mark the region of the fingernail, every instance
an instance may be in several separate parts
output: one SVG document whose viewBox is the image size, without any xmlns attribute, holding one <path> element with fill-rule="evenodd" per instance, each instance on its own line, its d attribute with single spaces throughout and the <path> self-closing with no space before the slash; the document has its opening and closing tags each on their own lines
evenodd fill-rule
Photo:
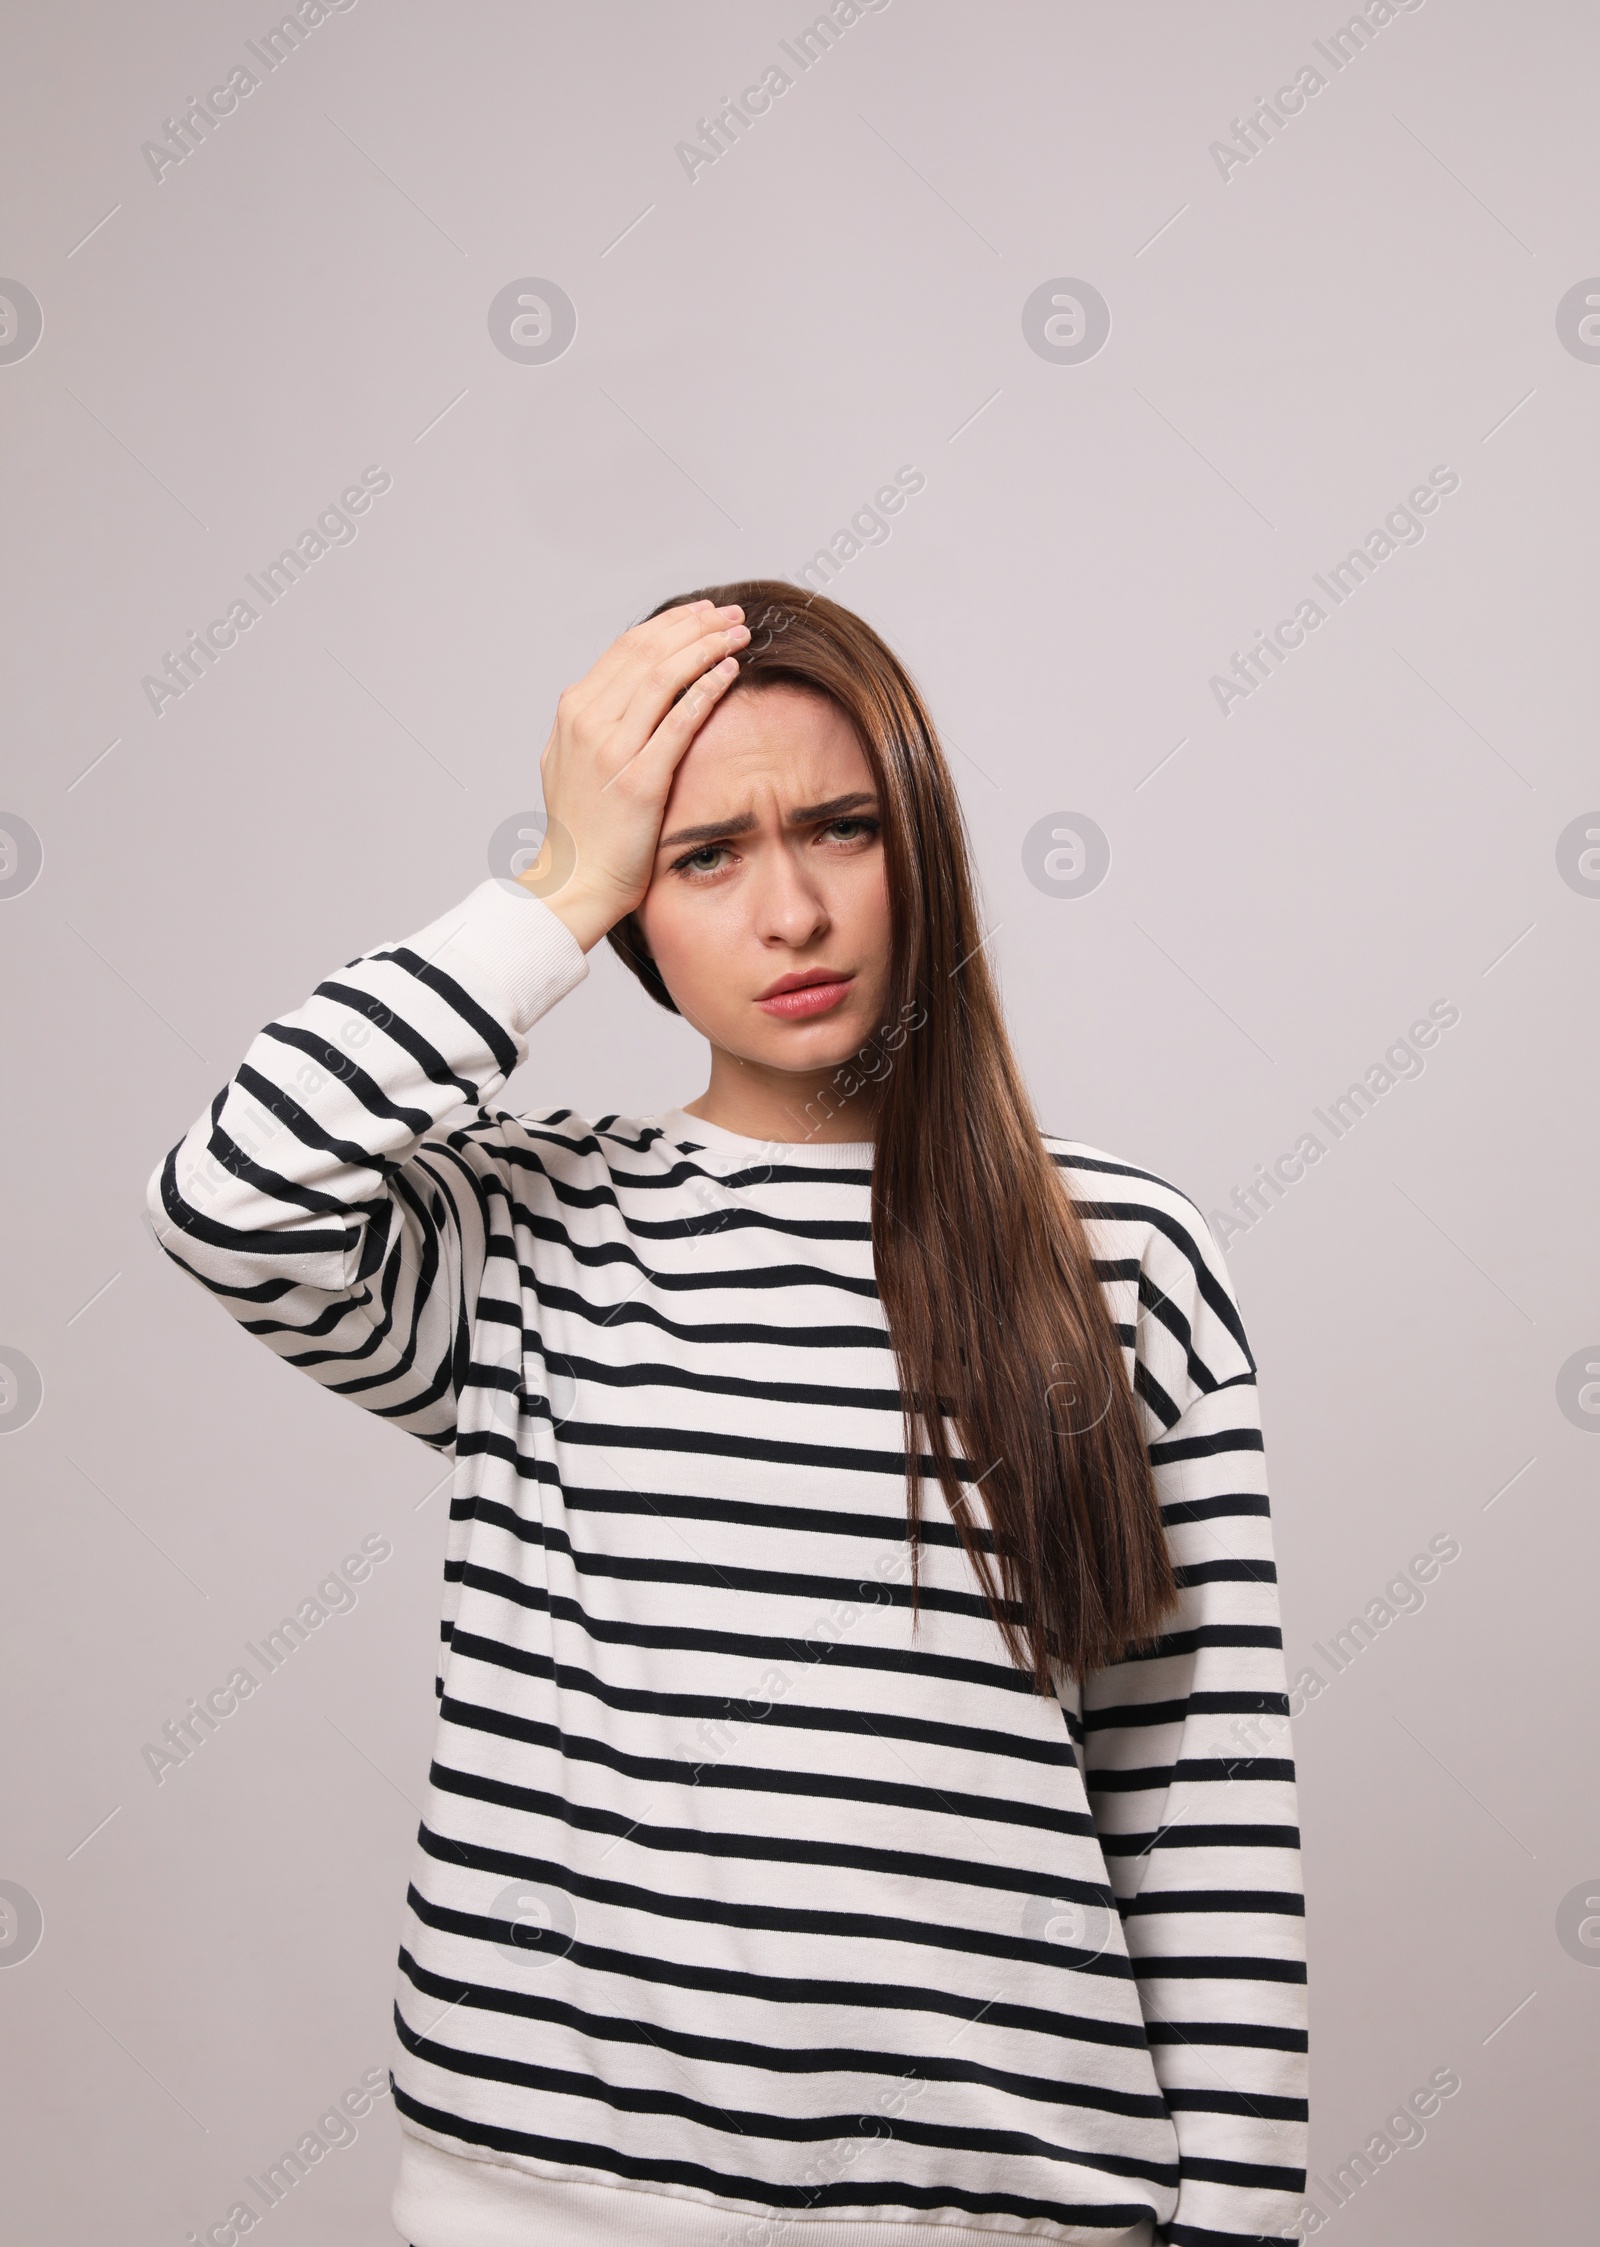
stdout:
<svg viewBox="0 0 1600 2247">
<path fill-rule="evenodd" d="M 718 613 L 730 619 L 742 619 L 744 612 L 741 606 L 734 604 L 722 608 Z"/>
</svg>

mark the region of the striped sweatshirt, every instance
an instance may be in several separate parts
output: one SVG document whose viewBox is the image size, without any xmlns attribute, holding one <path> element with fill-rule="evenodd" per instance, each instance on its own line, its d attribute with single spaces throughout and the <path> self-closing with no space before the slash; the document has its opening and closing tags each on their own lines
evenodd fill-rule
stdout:
<svg viewBox="0 0 1600 2247">
<path fill-rule="evenodd" d="M 1042 1697 L 1011 1662 L 934 1476 L 924 1476 L 919 1612 L 913 1619 L 899 1386 L 872 1265 L 869 1143 L 762 1144 L 673 1109 L 640 1119 L 494 1108 L 539 1019 L 587 975 L 584 952 L 545 904 L 493 878 L 422 930 L 353 959 L 255 1037 L 235 1074 L 149 1178 L 150 1217 L 165 1252 L 279 1357 L 452 1461 L 433 1758 L 403 1911 L 391 2068 L 403 2148 L 393 2221 L 415 2247 L 948 2247 L 982 2239 L 1235 2246 L 1290 2237 L 1304 2180 L 1305 1992 L 1293 1769 L 1254 1363 L 1224 1264 L 1193 1201 L 1159 1178 L 1070 1138 L 1045 1140 L 1083 1214 L 1145 1428 L 1182 1601 L 1154 1648 Z"/>
</svg>

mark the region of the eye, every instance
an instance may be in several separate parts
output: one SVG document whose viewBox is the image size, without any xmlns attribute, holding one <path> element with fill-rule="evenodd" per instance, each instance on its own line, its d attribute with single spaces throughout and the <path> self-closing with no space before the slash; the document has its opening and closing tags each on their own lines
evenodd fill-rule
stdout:
<svg viewBox="0 0 1600 2247">
<path fill-rule="evenodd" d="M 830 822 L 823 832 L 824 837 L 849 844 L 870 839 L 878 833 L 880 822 L 867 816 L 853 815 Z"/>
<path fill-rule="evenodd" d="M 727 854 L 727 846 L 722 844 L 708 844 L 683 856 L 673 863 L 673 871 L 690 879 L 704 879 L 721 871 L 720 862 Z"/>
</svg>

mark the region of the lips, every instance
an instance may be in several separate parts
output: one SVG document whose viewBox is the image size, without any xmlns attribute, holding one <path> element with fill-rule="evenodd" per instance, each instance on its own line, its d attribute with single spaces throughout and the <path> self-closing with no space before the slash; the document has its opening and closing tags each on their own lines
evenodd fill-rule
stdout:
<svg viewBox="0 0 1600 2247">
<path fill-rule="evenodd" d="M 847 994 L 853 981 L 853 974 L 840 974 L 835 971 L 816 970 L 783 976 L 755 1001 L 770 1016 L 777 1019 L 803 1019 L 823 1014 L 839 1004 Z"/>
</svg>

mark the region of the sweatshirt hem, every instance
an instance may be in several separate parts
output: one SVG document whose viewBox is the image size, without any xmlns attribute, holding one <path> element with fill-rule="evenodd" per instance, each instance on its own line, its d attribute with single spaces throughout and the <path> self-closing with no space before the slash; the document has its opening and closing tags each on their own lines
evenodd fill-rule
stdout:
<svg viewBox="0 0 1600 2247">
<path fill-rule="evenodd" d="M 662 2193 L 624 2182 L 598 2183 L 452 2148 L 402 2122 L 400 2167 L 391 2205 L 392 2222 L 407 2247 L 616 2247 L 628 2238 L 648 2238 L 651 2247 L 970 2247 L 1005 2240 L 1040 2241 L 1056 2247 L 1152 2247 L 1155 2235 L 1150 2221 L 1118 2232 L 1035 2223 L 989 2225 L 855 2217 L 795 2216 L 785 2209 L 732 2211 L 689 2196 Z"/>
</svg>

